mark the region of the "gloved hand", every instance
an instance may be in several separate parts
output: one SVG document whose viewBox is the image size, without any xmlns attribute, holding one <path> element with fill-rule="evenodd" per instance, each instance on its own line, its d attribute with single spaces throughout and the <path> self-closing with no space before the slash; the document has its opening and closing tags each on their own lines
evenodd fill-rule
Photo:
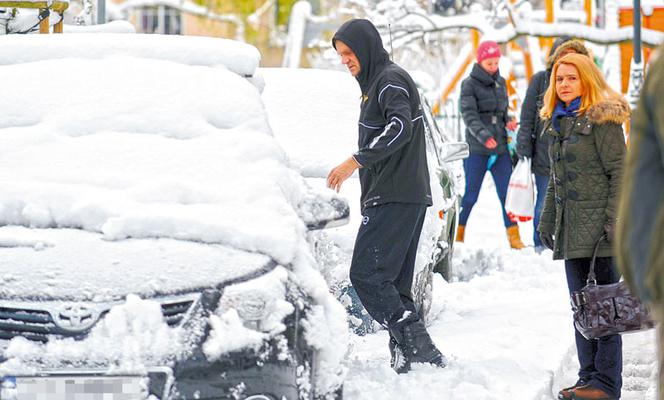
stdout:
<svg viewBox="0 0 664 400">
<path fill-rule="evenodd" d="M 511 131 L 516 131 L 518 124 L 519 123 L 515 120 L 517 119 L 512 119 L 508 121 L 506 125 L 506 128 Z"/>
<path fill-rule="evenodd" d="M 615 231 L 615 224 L 613 223 L 605 223 L 604 226 L 604 230 L 607 242 L 612 243 L 614 239 Z"/>
<path fill-rule="evenodd" d="M 540 232 L 539 235 L 541 241 L 544 246 L 550 250 L 553 250 L 554 246 L 554 239 L 553 235 L 544 232 Z"/>
<path fill-rule="evenodd" d="M 492 137 L 491 137 L 483 144 L 489 149 L 493 149 L 497 147 L 497 143 L 495 139 Z"/>
</svg>

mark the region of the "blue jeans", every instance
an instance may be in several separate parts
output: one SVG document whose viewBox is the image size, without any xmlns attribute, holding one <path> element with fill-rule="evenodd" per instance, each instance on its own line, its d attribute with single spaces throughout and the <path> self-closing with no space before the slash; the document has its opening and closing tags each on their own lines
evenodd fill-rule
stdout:
<svg viewBox="0 0 664 400">
<path fill-rule="evenodd" d="M 543 206 L 549 179 L 549 175 L 543 175 L 535 174 L 535 180 L 536 188 L 537 192 L 536 201 L 534 212 L 534 221 L 533 219 L 534 229 L 533 238 L 535 247 L 542 245 L 537 229 L 540 219 L 541 213 Z"/>
<path fill-rule="evenodd" d="M 593 340 L 589 340 L 582 336 L 575 328 L 575 336 L 579 365 L 579 378 L 584 380 L 594 387 L 601 389 L 616 398 L 620 398 L 622 383 L 622 341 L 620 335 L 610 335 Z M 590 265 L 590 258 L 565 259 L 565 265 L 568 287 L 570 292 L 577 291 L 586 285 L 586 281 Z M 598 284 L 606 284 L 618 282 L 620 278 L 613 265 L 612 257 L 597 257 L 595 268 Z"/>
<path fill-rule="evenodd" d="M 473 207 L 477 201 L 482 183 L 487 169 L 487 163 L 490 155 L 472 154 L 463 161 L 465 175 L 466 187 L 461 206 L 461 210 L 459 220 L 459 225 L 466 225 Z M 497 193 L 502 206 L 502 214 L 505 227 L 509 227 L 517 224 L 510 220 L 505 211 L 505 203 L 508 186 L 512 170 L 512 166 L 510 158 L 508 154 L 501 154 L 497 159 L 490 170 L 495 183 Z"/>
</svg>

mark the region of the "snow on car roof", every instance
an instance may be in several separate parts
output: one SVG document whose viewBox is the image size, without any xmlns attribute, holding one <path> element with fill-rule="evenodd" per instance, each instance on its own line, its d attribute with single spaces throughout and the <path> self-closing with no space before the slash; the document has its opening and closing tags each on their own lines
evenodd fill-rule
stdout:
<svg viewBox="0 0 664 400">
<path fill-rule="evenodd" d="M 17 63 L 2 66 L 5 96 L 0 100 L 3 116 L 0 125 L 0 225 L 18 225 L 41 228 L 68 227 L 103 233 L 106 239 L 162 237 L 223 244 L 250 251 L 267 253 L 281 263 L 291 262 L 304 228 L 294 209 L 304 194 L 305 186 L 300 176 L 287 165 L 284 153 L 272 137 L 258 89 L 238 74 L 214 66 L 218 57 L 213 50 L 206 59 L 202 51 L 192 58 L 200 57 L 194 65 L 151 56 L 175 57 L 187 42 L 175 37 L 172 42 L 158 36 L 116 35 L 124 43 L 112 44 L 106 35 L 73 35 L 65 38 L 67 57 L 51 59 L 40 53 L 41 45 L 58 42 L 38 39 L 35 46 L 19 40 L 9 42 L 27 44 Z M 146 37 L 155 38 L 149 57 L 115 54 L 115 49 L 127 44 L 135 49 L 148 43 Z M 100 46 L 110 49 L 104 58 L 89 57 Z M 2 62 L 7 63 L 6 42 L 2 41 L 3 51 Z M 196 49 L 198 38 L 188 38 Z"/>
<path fill-rule="evenodd" d="M 66 58 L 81 59 L 97 59 L 114 56 L 126 56 L 175 62 L 179 64 L 223 67 L 242 76 L 252 76 L 259 64 L 260 54 L 255 47 L 245 43 L 226 39 L 193 36 L 163 35 L 142 35 L 115 33 L 82 33 L 74 35 L 0 35 L 0 65 L 10 65 L 31 62 Z M 63 75 L 75 75 L 79 70 L 51 70 L 51 75 L 60 79 L 69 79 Z M 96 75 L 102 80 L 103 75 Z"/>
<path fill-rule="evenodd" d="M 269 121 L 275 135 L 286 151 L 295 166 L 307 177 L 325 177 L 333 167 L 350 156 L 357 148 L 357 123 L 360 107 L 360 89 L 355 79 L 347 72 L 327 70 L 276 68 L 261 68 L 258 73 L 266 80 L 262 96 L 267 108 Z M 297 118 L 292 117 L 296 111 Z"/>
</svg>

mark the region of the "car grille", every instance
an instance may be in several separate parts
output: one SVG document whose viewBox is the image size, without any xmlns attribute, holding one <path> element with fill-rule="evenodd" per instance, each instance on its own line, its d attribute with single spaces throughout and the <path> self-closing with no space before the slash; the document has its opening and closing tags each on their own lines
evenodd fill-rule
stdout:
<svg viewBox="0 0 664 400">
<path fill-rule="evenodd" d="M 107 313 L 113 306 L 123 304 L 119 302 L 104 304 L 94 304 L 95 309 L 100 310 L 98 320 L 93 322 L 88 328 L 82 331 L 74 331 L 57 325 L 53 316 L 57 314 L 56 307 L 57 303 L 47 303 L 32 302 L 28 304 L 14 303 L 10 306 L 0 307 L 0 340 L 8 340 L 19 336 L 33 341 L 46 342 L 53 337 L 73 337 L 80 340 L 85 337 L 93 326 L 105 317 Z M 158 299 L 151 299 L 161 303 L 162 314 L 166 323 L 173 328 L 180 324 L 198 296 L 183 296 Z"/>
<path fill-rule="evenodd" d="M 48 335 L 55 332 L 56 326 L 49 312 L 37 310 L 17 308 L 6 308 L 0 308 L 0 339 L 4 339 L 8 340 L 18 336 L 22 336 L 30 340 L 46 342 L 48 339 Z"/>
</svg>

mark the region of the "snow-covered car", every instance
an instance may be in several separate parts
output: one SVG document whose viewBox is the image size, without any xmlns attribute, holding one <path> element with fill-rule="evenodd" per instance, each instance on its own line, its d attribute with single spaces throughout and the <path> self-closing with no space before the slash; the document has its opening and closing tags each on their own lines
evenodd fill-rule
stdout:
<svg viewBox="0 0 664 400">
<path fill-rule="evenodd" d="M 323 188 L 330 170 L 348 157 L 357 147 L 357 125 L 361 94 L 355 79 L 346 72 L 329 70 L 307 69 L 261 68 L 258 74 L 266 81 L 263 96 L 268 112 L 269 121 L 276 138 L 283 146 L 291 160 L 313 186 Z M 452 142 L 441 133 L 432 116 L 425 98 L 421 96 L 426 117 L 427 150 L 434 206 L 429 208 L 422 232 L 416 262 L 413 293 L 421 313 L 426 316 L 430 307 L 433 270 L 439 271 L 447 278 L 452 255 L 460 200 L 455 175 L 448 164 L 468 156 L 468 147 L 466 143 Z M 356 173 L 342 185 L 340 194 L 348 198 L 351 204 L 351 224 L 342 227 L 311 234 L 315 252 L 329 285 L 347 308 L 356 332 L 361 333 L 374 329 L 367 325 L 371 320 L 362 308 L 350 286 L 348 271 L 355 238 L 361 217 L 359 204 L 360 192 L 359 178 Z"/>
<path fill-rule="evenodd" d="M 334 226 L 348 220 L 348 205 L 341 197 L 312 189 L 290 163 L 272 134 L 260 95 L 261 81 L 254 76 L 261 55 L 252 45 L 220 39 L 126 34 L 0 36 L 4 96 L 0 101 L 0 276 L 0 400 L 116 399 L 341 399 L 348 334 L 345 310 L 330 292 L 317 268 L 306 237 L 310 229 Z"/>
</svg>

